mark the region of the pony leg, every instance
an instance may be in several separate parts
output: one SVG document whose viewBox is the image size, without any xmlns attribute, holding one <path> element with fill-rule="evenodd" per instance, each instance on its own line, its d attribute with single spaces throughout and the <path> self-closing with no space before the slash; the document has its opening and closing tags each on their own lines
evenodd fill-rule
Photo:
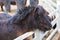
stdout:
<svg viewBox="0 0 60 40">
<path fill-rule="evenodd" d="M 1 10 L 4 11 L 3 8 L 3 3 L 1 6 Z"/>
<path fill-rule="evenodd" d="M 16 2 L 17 6 L 17 10 L 21 9 L 21 8 L 25 7 L 27 0 L 17 0 Z"/>
<path fill-rule="evenodd" d="M 17 7 L 17 11 L 22 8 L 21 7 L 22 2 L 21 1 L 23 0 L 18 0 L 16 1 Z"/>
<path fill-rule="evenodd" d="M 10 12 L 10 3 L 11 1 L 10 0 L 6 0 L 5 3 L 5 10 L 6 12 Z"/>
</svg>

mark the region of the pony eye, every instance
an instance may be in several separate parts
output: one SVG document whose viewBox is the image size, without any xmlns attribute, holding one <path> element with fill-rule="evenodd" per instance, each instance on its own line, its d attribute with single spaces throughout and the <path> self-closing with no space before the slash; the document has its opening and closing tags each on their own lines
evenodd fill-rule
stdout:
<svg viewBox="0 0 60 40">
<path fill-rule="evenodd" d="M 39 16 L 40 18 L 39 14 L 36 14 L 35 16 L 35 20 L 39 20 Z"/>
</svg>

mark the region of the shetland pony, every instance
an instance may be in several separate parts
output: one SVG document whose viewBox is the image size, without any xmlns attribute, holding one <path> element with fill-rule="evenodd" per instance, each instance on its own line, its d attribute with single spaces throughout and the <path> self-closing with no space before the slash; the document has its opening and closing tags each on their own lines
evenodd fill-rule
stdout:
<svg viewBox="0 0 60 40">
<path fill-rule="evenodd" d="M 43 9 L 43 7 L 40 6 L 40 7 L 35 8 L 35 7 L 26 7 L 18 11 L 17 14 L 12 17 L 9 17 L 9 19 L 8 19 L 8 15 L 5 16 L 0 18 L 0 40 L 12 40 L 21 35 L 22 35 L 27 32 L 33 31 L 37 29 L 41 30 L 41 31 L 47 31 L 47 30 L 50 30 L 52 27 L 51 23 L 50 22 L 48 18 L 48 15 L 45 14 L 48 12 Z M 5 17 L 6 20 L 4 20 L 4 17 Z M 3 20 L 1 20 L 1 18 L 3 18 Z M 27 38 L 26 40 L 28 40 Z M 2 16 L 3 16 L 3 15 Z M 7 16 L 7 17 L 6 16 Z"/>
</svg>

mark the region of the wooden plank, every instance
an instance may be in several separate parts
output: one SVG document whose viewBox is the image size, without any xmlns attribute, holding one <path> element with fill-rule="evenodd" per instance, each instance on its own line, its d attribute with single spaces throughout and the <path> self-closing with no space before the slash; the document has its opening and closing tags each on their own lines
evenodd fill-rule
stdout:
<svg viewBox="0 0 60 40">
<path fill-rule="evenodd" d="M 34 32 L 28 32 L 14 39 L 15 40 L 22 40 L 32 35 Z"/>
</svg>

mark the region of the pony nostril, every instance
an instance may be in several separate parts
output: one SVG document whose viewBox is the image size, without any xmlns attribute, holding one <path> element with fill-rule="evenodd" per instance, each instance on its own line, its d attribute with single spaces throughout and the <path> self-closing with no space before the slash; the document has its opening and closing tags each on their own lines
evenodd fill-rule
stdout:
<svg viewBox="0 0 60 40">
<path fill-rule="evenodd" d="M 49 27 L 50 30 L 52 27 Z"/>
<path fill-rule="evenodd" d="M 50 31 L 52 28 L 52 24 L 49 28 Z"/>
<path fill-rule="evenodd" d="M 52 29 L 52 25 L 48 25 L 50 26 L 46 29 L 48 30 L 51 30 Z"/>
</svg>

